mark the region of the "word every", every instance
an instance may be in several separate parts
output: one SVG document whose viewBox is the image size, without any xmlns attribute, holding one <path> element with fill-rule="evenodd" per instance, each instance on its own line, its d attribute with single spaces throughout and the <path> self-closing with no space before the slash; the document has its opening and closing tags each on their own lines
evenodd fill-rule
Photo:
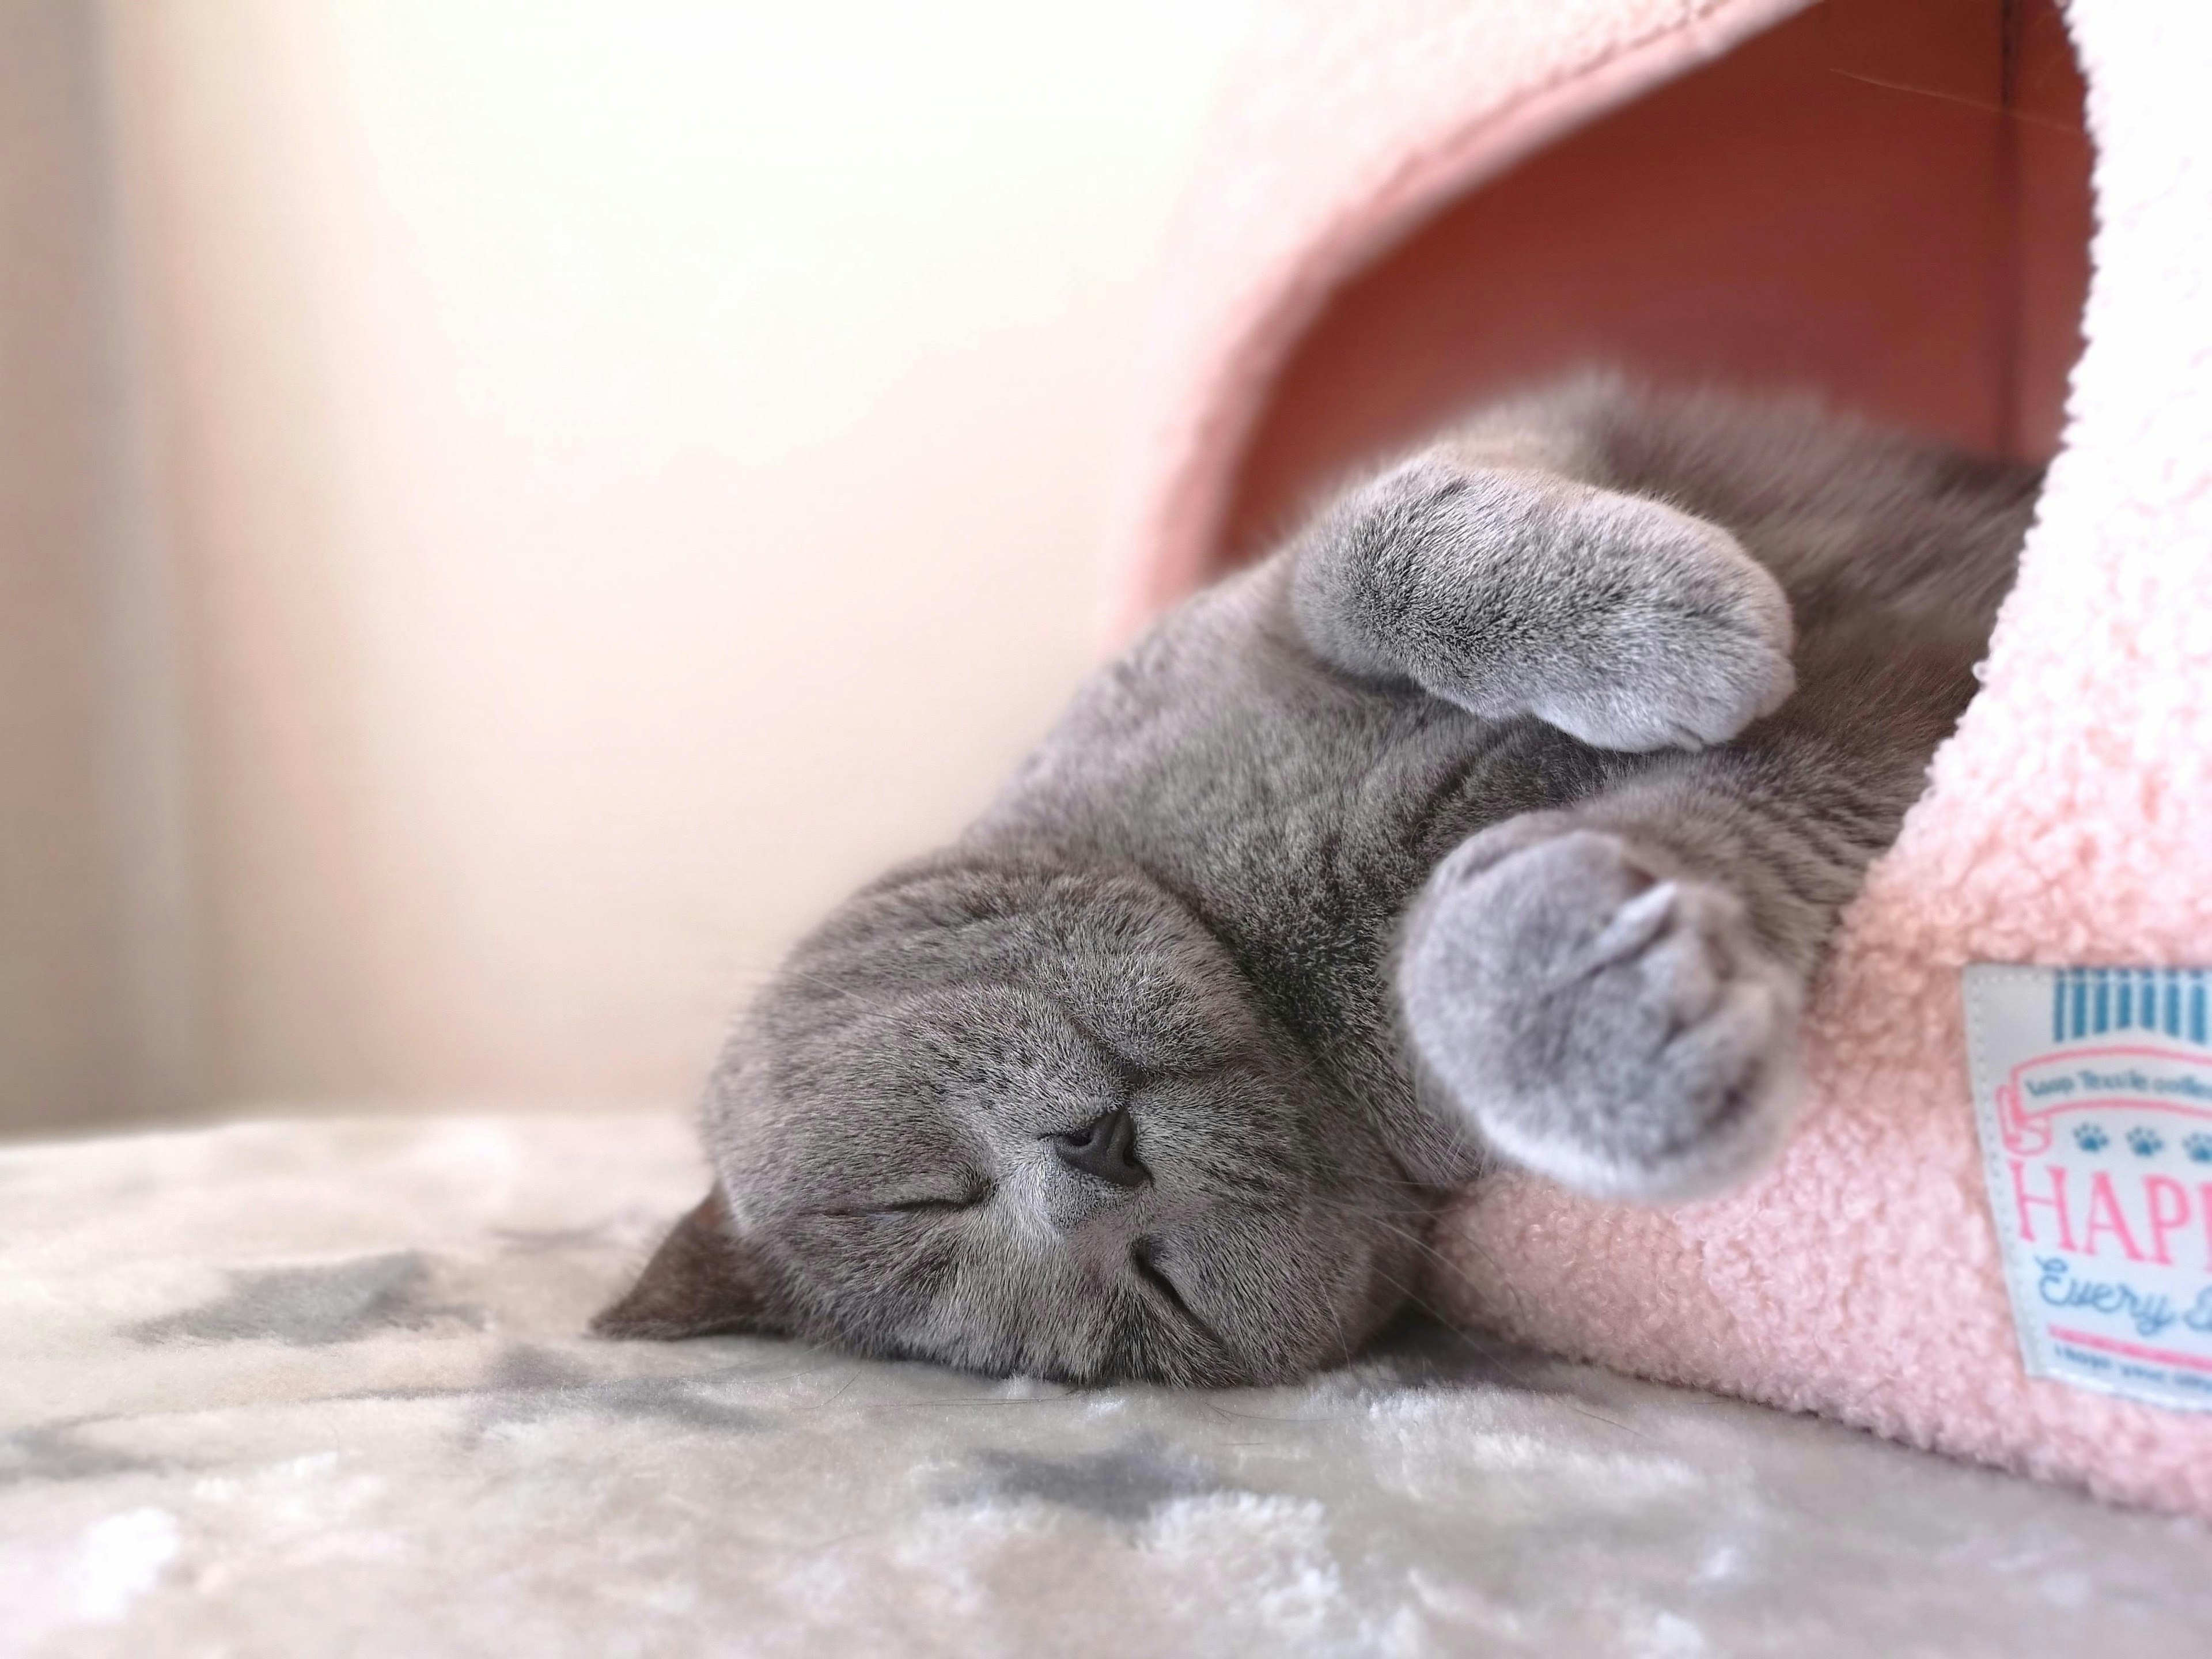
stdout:
<svg viewBox="0 0 2212 1659">
<path fill-rule="evenodd" d="M 2123 1280 L 2095 1280 L 2075 1277 L 2072 1265 L 2061 1257 L 2039 1257 L 2038 1293 L 2043 1302 L 2053 1307 L 2083 1309 L 2126 1318 L 2142 1337 L 2157 1337 L 2176 1325 L 2198 1334 L 2212 1334 L 2212 1286 L 2204 1286 L 2189 1305 L 2177 1309 L 2168 1295 L 2155 1291 L 2146 1291 Z"/>
</svg>

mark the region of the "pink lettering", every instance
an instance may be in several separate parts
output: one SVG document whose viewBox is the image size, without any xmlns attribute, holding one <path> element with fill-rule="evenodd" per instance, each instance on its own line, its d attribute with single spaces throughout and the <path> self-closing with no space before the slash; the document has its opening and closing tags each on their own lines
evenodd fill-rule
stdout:
<svg viewBox="0 0 2212 1659">
<path fill-rule="evenodd" d="M 2145 1181 L 2154 1260 L 2163 1265 L 2171 1265 L 2172 1258 L 2167 1236 L 2172 1231 L 2185 1224 L 2190 1218 L 2191 1206 L 2187 1192 L 2181 1183 L 2165 1176 L 2151 1175 Z"/>
<path fill-rule="evenodd" d="M 2124 1253 L 2130 1261 L 2142 1261 L 2146 1259 L 2131 1235 L 2108 1173 L 2100 1170 L 2093 1176 L 2088 1219 L 2082 1247 L 2085 1254 L 2099 1255 L 2098 1240 L 2100 1233 L 2110 1232 L 2118 1237 Z"/>
<path fill-rule="evenodd" d="M 2066 1170 L 2062 1166 L 2049 1164 L 2040 1166 L 2050 1175 L 2051 1197 L 2031 1196 L 2027 1191 L 2024 1165 L 2019 1158 L 2008 1159 L 2014 1190 L 2021 1239 L 2027 1243 L 2037 1243 L 2032 1218 L 2033 1209 L 2047 1208 L 2055 1212 L 2057 1226 L 2057 1244 L 2069 1252 L 2077 1249 L 2071 1231 L 2065 1189 Z M 2208 1246 L 2212 1248 L 2212 1234 L 2208 1235 Z"/>
</svg>

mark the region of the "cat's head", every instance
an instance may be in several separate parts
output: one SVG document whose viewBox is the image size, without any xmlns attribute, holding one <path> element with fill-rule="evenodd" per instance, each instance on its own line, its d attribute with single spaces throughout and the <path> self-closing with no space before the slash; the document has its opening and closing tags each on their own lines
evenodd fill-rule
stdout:
<svg viewBox="0 0 2212 1659">
<path fill-rule="evenodd" d="M 704 1127 L 717 1184 L 599 1328 L 611 1334 L 669 1336 L 732 1330 L 784 1331 L 880 1355 L 931 1358 L 974 1370 L 1091 1382 L 1139 1377 L 1186 1383 L 1273 1380 L 1346 1358 L 1406 1297 L 1434 1196 L 1408 1182 L 1358 1111 L 1318 1081 L 1218 940 L 1164 891 L 1127 874 L 947 855 L 908 867 L 861 893 L 797 950 L 737 1030 L 708 1085 Z"/>
</svg>

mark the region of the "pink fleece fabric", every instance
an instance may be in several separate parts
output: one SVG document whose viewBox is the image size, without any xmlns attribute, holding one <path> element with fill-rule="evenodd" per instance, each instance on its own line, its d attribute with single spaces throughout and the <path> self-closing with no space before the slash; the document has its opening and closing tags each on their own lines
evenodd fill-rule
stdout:
<svg viewBox="0 0 2212 1659">
<path fill-rule="evenodd" d="M 1832 1416 L 1915 1444 L 2083 1486 L 2105 1498 L 2212 1517 L 2212 1417 L 2141 1406 L 2023 1375 L 1978 1161 L 1964 1052 L 1959 969 L 1970 962 L 2160 965 L 2212 963 L 2212 128 L 2202 121 L 2202 65 L 2212 60 L 2212 7 L 2075 0 L 2067 21 L 2087 82 L 2099 218 L 2082 356 L 2072 378 L 2064 438 L 1972 708 L 1933 765 L 1929 790 L 1854 907 L 1810 1018 L 1804 1118 L 1775 1169 L 1735 1196 L 1671 1211 L 1596 1205 L 1519 1176 L 1485 1182 L 1444 1220 L 1436 1296 L 1454 1311 L 1540 1346 L 1643 1374 Z M 1405 223 L 1594 112 L 1688 67 L 1796 8 L 1791 0 L 1394 1 L 1390 5 L 1289 8 L 1223 145 L 1235 188 L 1200 191 L 1208 223 L 1191 233 L 1156 373 L 1162 419 L 1137 470 L 1124 520 L 1125 618 L 1177 597 L 1206 574 L 1234 467 L 1278 365 L 1330 289 Z M 1319 110 L 1293 101 L 1325 84 Z"/>
</svg>

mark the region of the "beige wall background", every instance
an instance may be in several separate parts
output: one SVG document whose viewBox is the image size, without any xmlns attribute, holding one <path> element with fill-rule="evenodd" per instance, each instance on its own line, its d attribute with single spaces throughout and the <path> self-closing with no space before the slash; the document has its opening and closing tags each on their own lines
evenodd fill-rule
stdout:
<svg viewBox="0 0 2212 1659">
<path fill-rule="evenodd" d="M 0 0 L 0 1132 L 296 1108 L 663 1102 L 690 1094 L 728 1013 L 793 935 L 854 882 L 957 826 L 1049 719 L 1100 638 L 1102 526 L 1124 437 L 1159 240 L 1221 70 L 1259 0 L 1137 0 L 1105 9 L 1010 3 L 515 4 L 499 0 Z"/>
</svg>

